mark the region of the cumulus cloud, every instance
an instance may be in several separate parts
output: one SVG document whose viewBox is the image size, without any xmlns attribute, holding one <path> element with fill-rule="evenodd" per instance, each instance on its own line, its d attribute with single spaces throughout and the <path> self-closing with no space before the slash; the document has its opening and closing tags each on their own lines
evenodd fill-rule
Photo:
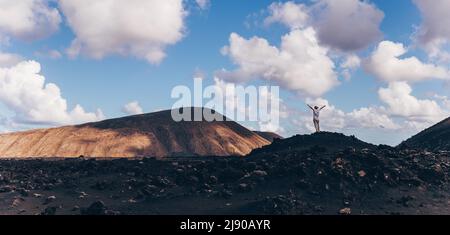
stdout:
<svg viewBox="0 0 450 235">
<path fill-rule="evenodd" d="M 416 34 L 418 41 L 429 51 L 431 56 L 441 56 L 439 55 L 449 56 L 447 52 L 442 50 L 441 47 L 445 44 L 450 42 L 450 28 L 448 27 L 450 24 L 450 14 L 448 14 L 448 9 L 450 9 L 450 1 L 446 0 L 435 0 L 431 1 L 425 0 L 414 0 L 414 2 L 420 10 L 422 17 L 422 22 Z"/>
<path fill-rule="evenodd" d="M 322 98 L 317 98 L 315 99 L 307 99 L 306 103 L 313 105 L 321 106 L 326 105 L 327 107 L 321 111 L 322 126 L 324 130 L 333 131 L 341 131 L 355 129 L 374 129 L 395 130 L 399 128 L 399 125 L 395 123 L 393 119 L 386 113 L 382 107 L 364 107 L 359 109 L 355 109 L 350 112 L 346 112 L 336 107 L 327 100 Z M 312 122 L 312 116 L 308 113 L 307 115 L 301 118 L 301 122 L 297 122 L 305 126 L 307 130 L 314 131 L 315 129 Z"/>
<path fill-rule="evenodd" d="M 345 52 L 361 50 L 367 47 L 381 38 L 382 34 L 380 30 L 380 25 L 384 17 L 384 13 L 375 6 L 367 1 L 353 0 L 344 0 L 340 1 L 330 0 L 320 0 L 312 7 L 315 14 L 313 26 L 317 29 L 319 39 L 321 43 L 331 46 L 331 47 Z"/>
<path fill-rule="evenodd" d="M 361 60 L 357 55 L 351 54 L 347 56 L 346 56 L 345 60 L 340 64 L 340 66 L 342 70 L 341 72 L 343 76 L 347 81 L 350 80 L 351 76 L 352 76 L 352 72 L 359 68 L 361 64 Z"/>
<path fill-rule="evenodd" d="M 345 60 L 341 65 L 342 68 L 349 69 L 355 69 L 359 67 L 361 63 L 361 59 L 356 55 L 352 54 L 352 55 L 347 56 Z"/>
<path fill-rule="evenodd" d="M 328 46 L 334 49 L 345 52 L 352 52 L 367 48 L 371 44 L 375 42 L 382 37 L 382 33 L 380 29 L 380 25 L 384 17 L 384 13 L 375 6 L 367 1 L 353 0 L 344 0 L 340 1 L 330 0 L 318 0 L 312 5 L 307 5 L 290 1 L 283 3 L 272 3 L 268 9 L 269 15 L 264 21 L 265 25 L 269 25 L 277 22 L 285 25 L 292 29 L 299 29 L 312 26 L 317 32 L 320 43 Z"/>
<path fill-rule="evenodd" d="M 368 59 L 364 61 L 364 67 L 366 71 L 374 75 L 381 80 L 389 82 L 394 81 L 406 81 L 415 82 L 430 79 L 450 79 L 450 73 L 448 69 L 432 64 L 428 64 L 420 61 L 417 57 L 399 58 L 403 55 L 407 53 L 407 51 L 401 43 L 396 43 L 389 41 L 382 41 Z"/>
<path fill-rule="evenodd" d="M 86 112 L 80 105 L 76 105 L 72 110 L 68 110 L 67 102 L 61 95 L 59 87 L 52 83 L 45 83 L 45 78 L 40 73 L 41 68 L 39 63 L 34 61 L 23 61 L 12 67 L 6 67 L 0 68 L 0 102 L 4 104 L 8 108 L 15 113 L 14 122 L 29 124 L 74 124 L 100 120 L 104 118 L 103 113 L 99 110 L 95 113 Z"/>
<path fill-rule="evenodd" d="M 238 67 L 235 71 L 228 71 L 224 70 L 216 74 L 222 79 L 234 82 L 244 82 L 250 79 L 261 79 L 275 83 L 286 89 L 302 94 L 312 96 L 320 96 L 334 87 L 339 83 L 335 72 L 334 71 L 335 66 L 333 61 L 328 56 L 328 49 L 320 46 L 318 43 L 314 29 L 310 28 L 302 30 L 293 30 L 288 34 L 283 36 L 280 48 L 270 45 L 266 39 L 257 37 L 246 39 L 235 33 L 230 34 L 229 46 L 224 47 L 222 51 L 224 55 L 228 55 Z"/>
<path fill-rule="evenodd" d="M 302 28 L 306 25 L 309 17 L 308 12 L 308 7 L 302 4 L 297 4 L 293 2 L 289 1 L 284 3 L 279 2 L 273 3 L 268 8 L 269 12 L 269 16 L 264 20 L 264 25 L 270 25 L 274 23 L 280 23 L 285 25 L 293 29 L 297 29 Z"/>
<path fill-rule="evenodd" d="M 9 67 L 13 66 L 22 61 L 22 57 L 21 56 L 16 54 L 4 53 L 0 52 L 0 68 L 5 67 Z"/>
<path fill-rule="evenodd" d="M 208 102 L 205 106 L 222 113 L 229 118 L 239 121 L 245 121 L 240 118 L 246 118 L 246 124 L 254 126 L 257 130 L 264 131 L 275 132 L 279 133 L 284 132 L 284 128 L 280 124 L 279 120 L 289 118 L 287 104 L 279 96 L 279 90 L 274 90 L 271 88 L 265 89 L 261 89 L 258 87 L 244 87 L 237 84 L 224 81 L 215 76 L 214 81 L 213 89 L 217 96 L 210 102 Z M 254 88 L 256 100 L 249 97 L 252 95 L 249 93 L 244 93 L 247 91 L 252 92 L 252 88 Z M 216 102 L 215 98 L 220 97 L 221 95 L 222 101 Z M 260 108 L 264 105 L 266 105 L 267 110 Z"/>
<path fill-rule="evenodd" d="M 142 114 L 144 113 L 142 108 L 138 102 L 136 101 L 134 101 L 127 104 L 122 108 L 122 112 L 123 112 L 129 115 L 135 115 Z"/>
<path fill-rule="evenodd" d="M 378 93 L 381 101 L 386 104 L 389 112 L 393 115 L 404 117 L 412 121 L 427 121 L 432 123 L 437 122 L 443 119 L 448 115 L 450 110 L 446 111 L 435 101 L 426 99 L 422 100 L 417 98 L 412 95 L 412 87 L 405 82 L 391 82 L 387 88 L 381 88 Z"/>
<path fill-rule="evenodd" d="M 319 106 L 328 105 L 321 113 L 321 125 L 324 130 L 342 132 L 358 130 L 359 133 L 363 130 L 388 130 L 392 131 L 401 130 L 416 132 L 420 131 L 450 116 L 450 102 L 447 96 L 434 96 L 434 99 L 420 99 L 412 95 L 412 87 L 405 82 L 391 82 L 386 88 L 380 88 L 378 92 L 379 98 L 383 105 L 379 106 L 363 107 L 346 112 L 336 107 L 327 100 L 322 98 L 306 99 L 306 103 Z M 312 121 L 312 116 L 310 112 L 303 113 L 291 110 L 291 116 L 297 126 L 311 132 L 315 130 Z"/>
<path fill-rule="evenodd" d="M 348 117 L 350 121 L 349 126 L 353 125 L 358 126 L 364 128 L 377 128 L 391 130 L 396 130 L 400 128 L 400 125 L 394 122 L 392 118 L 386 113 L 383 107 L 364 107 L 353 111 L 348 114 Z"/>
<path fill-rule="evenodd" d="M 127 56 L 132 56 L 146 60 L 151 63 L 156 64 L 160 63 L 166 56 L 165 48 L 176 43 L 182 39 L 184 35 L 184 20 L 187 13 L 184 8 L 182 0 L 132 0 L 126 1 L 104 0 L 93 3 L 89 0 L 60 0 L 59 3 L 61 9 L 65 15 L 69 24 L 76 36 L 68 50 L 68 54 L 73 57 L 83 54 L 93 58 L 100 59 L 108 55 L 115 54 Z"/>
<path fill-rule="evenodd" d="M 450 112 L 450 98 L 448 96 L 444 96 L 436 94 L 434 94 L 433 97 L 434 99 L 439 100 L 444 108 Z"/>
<path fill-rule="evenodd" d="M 61 21 L 61 17 L 57 9 L 49 6 L 49 0 L 22 0 L 18 1 L 4 0 L 0 0 L 0 38 L 10 36 L 29 41 L 30 40 L 40 39 L 48 36 L 58 30 Z"/>
</svg>

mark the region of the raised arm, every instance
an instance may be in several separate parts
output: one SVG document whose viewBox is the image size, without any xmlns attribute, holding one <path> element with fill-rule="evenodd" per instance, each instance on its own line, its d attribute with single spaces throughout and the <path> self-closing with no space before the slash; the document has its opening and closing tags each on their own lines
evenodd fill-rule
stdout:
<svg viewBox="0 0 450 235">
<path fill-rule="evenodd" d="M 307 104 L 307 105 L 311 110 L 315 110 L 314 109 L 311 105 Z"/>
<path fill-rule="evenodd" d="M 320 110 L 324 109 L 326 106 L 327 105 L 325 105 L 321 107 Z"/>
</svg>

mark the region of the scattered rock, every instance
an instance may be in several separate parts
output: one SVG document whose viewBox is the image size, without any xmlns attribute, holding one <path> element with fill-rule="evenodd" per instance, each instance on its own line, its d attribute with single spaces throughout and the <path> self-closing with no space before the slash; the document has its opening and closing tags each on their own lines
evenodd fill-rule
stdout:
<svg viewBox="0 0 450 235">
<path fill-rule="evenodd" d="M 44 208 L 46 209 L 42 212 L 41 213 L 40 215 L 55 215 L 56 213 L 57 207 L 46 207 L 48 208 Z"/>
<path fill-rule="evenodd" d="M 351 208 L 347 208 L 349 207 L 341 209 L 340 208 L 339 213 L 341 215 L 351 215 L 352 211 Z"/>
<path fill-rule="evenodd" d="M 359 176 L 361 177 L 365 177 L 366 176 L 366 172 L 364 170 L 360 170 L 358 173 Z"/>
<path fill-rule="evenodd" d="M 40 202 L 53 206 L 55 198 L 49 195 L 58 195 L 58 201 L 86 205 L 78 199 L 94 201 L 107 198 L 109 207 L 118 207 L 127 206 L 127 212 L 139 207 L 139 212 L 163 213 L 152 208 L 153 203 L 169 203 L 173 200 L 193 198 L 197 204 L 197 199 L 217 200 L 217 205 L 224 209 L 225 202 L 233 204 L 233 208 L 218 212 L 241 210 L 248 214 L 321 214 L 331 213 L 352 214 L 344 209 L 351 208 L 359 213 L 368 212 L 389 214 L 399 212 L 406 213 L 418 211 L 424 213 L 441 200 L 447 203 L 450 164 L 448 152 L 434 152 L 410 149 L 366 146 L 350 137 L 339 143 L 349 148 L 340 148 L 329 147 L 324 151 L 319 151 L 315 148 L 316 144 L 304 137 L 287 140 L 289 145 L 278 141 L 276 145 L 283 146 L 278 149 L 256 150 L 246 158 L 202 158 L 192 157 L 176 159 L 176 165 L 170 160 L 135 160 L 121 159 L 106 161 L 71 159 L 60 161 L 31 160 L 27 161 L 0 161 L 0 192 L 6 192 L 0 196 L 5 199 L 7 209 L 15 196 L 25 197 L 29 196 L 42 199 L 27 198 L 27 203 L 21 204 L 18 198 L 15 213 L 26 204 Z M 97 202 L 86 208 L 73 207 L 73 213 L 98 214 L 121 214 L 107 209 L 104 204 Z M 296 140 L 308 140 L 312 148 L 295 148 L 303 143 Z M 320 134 L 313 137 L 322 140 L 326 135 Z M 209 205 L 199 203 L 200 211 Z M 385 197 L 384 193 L 393 198 L 389 203 Z M 56 211 L 63 213 L 71 213 L 70 209 Z M 80 190 L 93 191 L 90 196 Z M 292 189 L 293 193 L 282 193 Z M 340 139 L 334 135 L 333 140 Z"/>
<path fill-rule="evenodd" d="M 239 188 L 238 188 L 240 192 L 247 192 L 251 191 L 251 187 L 247 184 L 245 183 L 241 183 L 240 185 L 239 183 Z"/>
<path fill-rule="evenodd" d="M 25 199 L 18 197 L 20 198 L 15 198 L 12 203 L 11 206 L 12 207 L 16 207 L 20 206 L 20 205 L 24 200 Z"/>
<path fill-rule="evenodd" d="M 16 190 L 22 195 L 20 196 L 26 197 L 30 196 L 29 195 L 30 190 L 27 190 L 23 188 L 20 188 Z"/>
<path fill-rule="evenodd" d="M 52 202 L 56 199 L 56 196 L 50 196 L 46 198 L 43 204 L 46 205 Z"/>
<path fill-rule="evenodd" d="M 88 195 L 88 194 L 82 191 L 82 192 L 79 193 L 79 199 L 83 199 L 89 196 Z"/>
<path fill-rule="evenodd" d="M 306 205 L 296 198 L 295 196 L 291 195 L 286 196 L 284 195 L 279 195 L 274 197 L 266 197 L 265 199 L 249 204 L 243 208 L 244 214 L 248 210 L 253 211 L 257 211 L 257 213 L 272 215 L 281 215 L 298 214 Z"/>
<path fill-rule="evenodd" d="M 266 171 L 260 170 L 256 170 L 252 172 L 252 175 L 259 177 L 263 177 L 268 175 Z"/>
<path fill-rule="evenodd" d="M 10 186 L 3 186 L 1 187 L 0 188 L 0 193 L 8 193 L 13 191 L 13 188 Z"/>
<path fill-rule="evenodd" d="M 84 215 L 106 215 L 106 211 L 107 209 L 103 201 L 97 201 L 93 203 L 89 206 L 90 207 L 81 210 L 81 214 Z"/>
<path fill-rule="evenodd" d="M 214 184 L 218 182 L 218 178 L 216 176 L 212 175 L 212 177 L 211 175 L 209 179 L 210 183 L 212 183 Z"/>
</svg>

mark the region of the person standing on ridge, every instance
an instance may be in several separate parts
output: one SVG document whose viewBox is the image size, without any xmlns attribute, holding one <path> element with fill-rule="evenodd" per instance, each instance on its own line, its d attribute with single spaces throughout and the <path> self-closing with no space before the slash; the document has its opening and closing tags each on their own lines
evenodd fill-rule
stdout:
<svg viewBox="0 0 450 235">
<path fill-rule="evenodd" d="M 312 107 L 311 105 L 307 104 L 309 108 L 313 111 L 313 120 L 315 128 L 317 133 L 320 132 L 320 120 L 319 122 L 320 111 L 326 107 L 326 105 L 325 105 L 320 108 L 317 106 Z"/>
</svg>

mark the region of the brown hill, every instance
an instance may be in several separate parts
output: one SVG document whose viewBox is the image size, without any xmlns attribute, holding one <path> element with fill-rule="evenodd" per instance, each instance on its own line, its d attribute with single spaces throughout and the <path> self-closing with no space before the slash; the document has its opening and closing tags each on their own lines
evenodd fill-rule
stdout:
<svg viewBox="0 0 450 235">
<path fill-rule="evenodd" d="M 132 116 L 79 125 L 4 134 L 0 135 L 0 158 L 12 158 L 77 157 L 81 155 L 88 157 L 139 157 L 150 156 L 157 157 L 193 155 L 204 156 L 215 156 L 244 155 L 259 147 L 270 144 L 269 141 L 235 122 L 208 122 L 204 121 L 196 122 L 173 122 L 170 110 L 154 113 Z"/>
<path fill-rule="evenodd" d="M 434 151 L 450 151 L 450 117 L 433 126 L 421 132 L 407 140 L 398 146 L 401 148 L 409 148 L 424 149 Z"/>
</svg>

